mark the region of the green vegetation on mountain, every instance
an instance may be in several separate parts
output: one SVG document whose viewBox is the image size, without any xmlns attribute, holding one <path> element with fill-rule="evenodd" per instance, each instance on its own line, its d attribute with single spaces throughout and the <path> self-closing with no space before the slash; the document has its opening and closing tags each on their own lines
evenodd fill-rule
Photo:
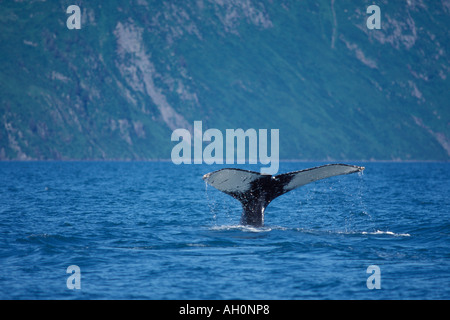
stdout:
<svg viewBox="0 0 450 320">
<path fill-rule="evenodd" d="M 258 1 L 254 0 L 136 1 L 30 1 L 0 1 L 0 159 L 168 159 L 175 142 L 171 142 L 171 132 L 178 127 L 192 129 L 194 120 L 203 121 L 203 129 L 280 129 L 280 157 L 284 159 L 450 160 L 450 44 L 449 39 L 450 1 L 436 1 L 377 1 L 381 11 L 381 29 L 368 30 L 366 9 L 373 1 Z M 66 8 L 73 3 L 81 7 L 81 30 L 68 30 Z"/>
</svg>

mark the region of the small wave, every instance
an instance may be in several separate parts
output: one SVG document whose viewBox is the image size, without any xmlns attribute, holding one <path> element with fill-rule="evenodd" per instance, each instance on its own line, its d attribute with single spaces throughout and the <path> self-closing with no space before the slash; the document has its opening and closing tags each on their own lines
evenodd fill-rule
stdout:
<svg viewBox="0 0 450 320">
<path fill-rule="evenodd" d="M 252 232 L 256 233 L 263 232 L 269 232 L 275 230 L 279 230 L 283 231 L 292 230 L 299 231 L 305 233 L 310 233 L 314 234 L 316 233 L 320 234 L 324 233 L 329 234 L 360 235 L 386 235 L 398 237 L 408 237 L 411 235 L 407 233 L 396 233 L 389 231 L 384 231 L 378 230 L 370 232 L 366 231 L 335 231 L 314 229 L 294 228 L 289 228 L 278 226 L 272 226 L 256 227 L 240 225 L 223 225 L 219 226 L 215 226 L 211 227 L 211 230 L 218 231 L 224 231 L 237 230 L 247 232 Z"/>
<path fill-rule="evenodd" d="M 207 247 L 207 245 L 206 244 L 198 243 L 187 243 L 186 246 L 191 247 Z"/>
<path fill-rule="evenodd" d="M 386 235 L 400 237 L 408 237 L 411 235 L 407 233 L 396 233 L 389 231 L 385 231 L 377 230 L 372 232 L 362 231 L 332 231 L 328 230 L 310 229 L 296 228 L 295 230 L 305 233 L 316 234 L 332 234 L 353 235 Z"/>
<path fill-rule="evenodd" d="M 33 234 L 29 235 L 25 238 L 22 238 L 31 241 L 38 241 L 42 240 L 55 241 L 71 241 L 72 239 L 68 237 L 63 236 L 58 234 L 51 234 L 44 233 L 40 234 Z"/>
<path fill-rule="evenodd" d="M 410 235 L 411 234 L 403 233 L 396 233 L 389 231 L 385 231 L 377 230 L 372 232 L 364 231 L 331 231 L 328 233 L 334 233 L 348 235 L 386 235 L 398 237 L 409 237 Z"/>
<path fill-rule="evenodd" d="M 408 237 L 411 235 L 407 233 L 396 233 L 389 231 L 385 231 L 377 230 L 373 232 L 362 232 L 362 234 L 367 235 L 367 234 L 374 235 L 378 235 L 382 234 L 396 236 Z"/>
<path fill-rule="evenodd" d="M 80 239 L 76 237 L 70 236 L 66 236 L 58 234 L 54 234 L 42 233 L 40 234 L 31 234 L 27 236 L 23 237 L 17 238 L 17 241 L 22 242 L 34 243 L 57 244 L 65 244 L 78 243 Z"/>
<path fill-rule="evenodd" d="M 256 227 L 240 225 L 223 225 L 221 226 L 215 226 L 211 227 L 211 230 L 217 231 L 221 231 L 238 230 L 246 232 L 256 232 L 254 233 L 263 232 L 268 232 L 272 230 L 272 228 L 270 227 Z"/>
</svg>

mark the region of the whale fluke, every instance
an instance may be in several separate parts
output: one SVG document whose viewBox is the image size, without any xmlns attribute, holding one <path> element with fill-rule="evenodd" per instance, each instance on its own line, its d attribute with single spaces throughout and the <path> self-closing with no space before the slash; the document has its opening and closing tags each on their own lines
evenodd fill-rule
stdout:
<svg viewBox="0 0 450 320">
<path fill-rule="evenodd" d="M 362 171 L 364 167 L 342 164 L 330 164 L 308 169 L 281 174 L 276 176 L 261 174 L 257 172 L 232 168 L 227 168 L 205 174 L 203 178 L 208 184 L 240 201 L 242 205 L 243 209 L 241 220 L 241 224 L 260 227 L 264 225 L 264 211 L 271 201 L 279 196 L 296 188 L 318 180 L 340 175 L 349 174 Z"/>
</svg>

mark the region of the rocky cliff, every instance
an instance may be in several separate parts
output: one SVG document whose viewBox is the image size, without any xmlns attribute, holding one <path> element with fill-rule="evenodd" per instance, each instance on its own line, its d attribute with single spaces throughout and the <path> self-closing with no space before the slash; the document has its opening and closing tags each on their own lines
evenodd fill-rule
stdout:
<svg viewBox="0 0 450 320">
<path fill-rule="evenodd" d="M 0 49 L 0 159 L 168 159 L 174 143 L 169 138 L 176 127 L 192 130 L 194 120 L 202 120 L 204 128 L 253 128 L 280 129 L 280 158 L 311 159 L 450 160 L 450 78 L 449 39 L 450 1 L 390 0 L 377 1 L 381 14 L 381 29 L 369 29 L 366 23 L 369 15 L 366 10 L 373 1 L 270 1 L 240 0 L 154 1 L 15 1 L 0 1 Z M 78 5 L 81 11 L 81 29 L 68 29 L 66 8 L 72 4 Z"/>
</svg>

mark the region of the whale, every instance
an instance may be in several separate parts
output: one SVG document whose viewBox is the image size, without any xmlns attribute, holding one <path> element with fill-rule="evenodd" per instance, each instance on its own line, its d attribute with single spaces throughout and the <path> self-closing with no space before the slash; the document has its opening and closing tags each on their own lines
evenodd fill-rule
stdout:
<svg viewBox="0 0 450 320">
<path fill-rule="evenodd" d="M 274 199 L 288 192 L 297 188 L 316 181 L 336 176 L 349 174 L 363 171 L 365 167 L 345 164 L 329 164 L 307 169 L 280 174 L 275 176 L 236 168 L 225 168 L 205 174 L 202 179 L 210 185 L 240 201 L 243 209 L 241 217 L 241 224 L 247 226 L 260 227 L 264 226 L 264 214 L 267 207 Z"/>
</svg>

